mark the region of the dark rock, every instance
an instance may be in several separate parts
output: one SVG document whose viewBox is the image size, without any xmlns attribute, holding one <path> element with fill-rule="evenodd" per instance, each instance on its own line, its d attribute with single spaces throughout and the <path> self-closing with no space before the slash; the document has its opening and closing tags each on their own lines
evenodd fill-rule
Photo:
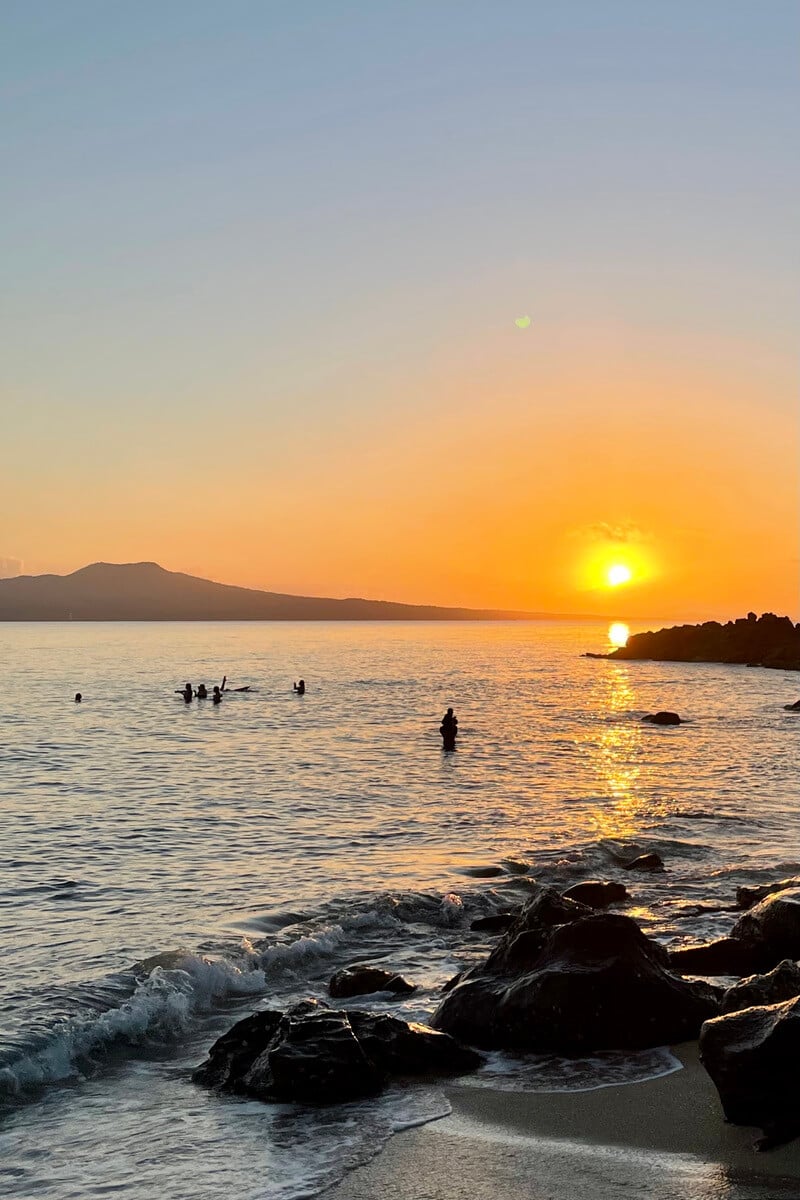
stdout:
<svg viewBox="0 0 800 1200">
<path fill-rule="evenodd" d="M 384 991 L 400 995 L 411 994 L 416 990 L 416 986 L 407 981 L 400 974 L 363 964 L 358 964 L 338 971 L 330 980 L 328 987 L 330 996 L 338 999 Z"/>
<path fill-rule="evenodd" d="M 791 888 L 770 894 L 741 916 L 734 926 L 732 936 L 740 938 L 752 946 L 762 968 L 769 968 L 785 958 L 800 959 L 800 888 Z"/>
<path fill-rule="evenodd" d="M 774 1004 L 800 996 L 800 967 L 790 959 L 784 959 L 771 971 L 762 975 L 752 975 L 727 989 L 723 996 L 722 1007 L 722 1014 L 740 1011 L 746 1008 Z"/>
<path fill-rule="evenodd" d="M 737 908 L 748 909 L 771 894 L 791 889 L 800 888 L 800 877 L 792 877 L 774 883 L 761 885 L 743 886 L 737 888 L 736 893 Z"/>
<path fill-rule="evenodd" d="M 712 621 L 697 625 L 686 625 L 631 635 L 626 645 L 609 654 L 612 659 L 726 663 L 739 664 L 757 663 L 766 668 L 800 670 L 800 627 L 793 625 L 791 619 L 767 613 L 758 618 L 754 615 L 724 624 Z"/>
<path fill-rule="evenodd" d="M 484 967 L 489 972 L 517 972 L 529 968 L 536 959 L 553 928 L 592 914 L 592 908 L 573 900 L 564 898 L 553 888 L 542 887 L 524 904 L 518 915 L 493 950 Z"/>
<path fill-rule="evenodd" d="M 573 885 L 562 893 L 563 897 L 583 903 L 592 908 L 604 908 L 612 904 L 629 898 L 629 893 L 624 885 L 617 882 L 585 881 Z"/>
<path fill-rule="evenodd" d="M 277 1031 L 283 1016 L 282 1011 L 264 1010 L 255 1013 L 237 1023 L 211 1046 L 207 1060 L 193 1071 L 192 1078 L 196 1082 L 222 1090 L 237 1090 L 244 1073 L 269 1044 Z"/>
<path fill-rule="evenodd" d="M 800 997 L 776 1004 L 754 1007 L 706 1021 L 700 1033 L 700 1058 L 717 1088 L 726 1118 L 736 1124 L 758 1126 L 765 1130 L 766 1137 L 764 1147 L 795 1138 L 800 1130 L 800 1090 L 797 1086 L 797 1063 L 800 1058 Z"/>
<path fill-rule="evenodd" d="M 474 919 L 470 925 L 470 930 L 475 931 L 500 932 L 507 930 L 516 917 L 517 912 L 511 911 L 506 911 Z"/>
<path fill-rule="evenodd" d="M 400 1076 L 427 1074 L 459 1074 L 476 1069 L 483 1061 L 482 1056 L 475 1051 L 462 1045 L 446 1034 L 419 1023 L 407 1023 L 389 1015 L 356 1012 L 349 1014 L 350 1022 L 357 1038 L 367 1056 L 383 1073 Z"/>
<path fill-rule="evenodd" d="M 295 1020 L 290 1016 L 283 1017 L 274 1038 L 260 1056 L 254 1060 L 242 1077 L 242 1090 L 259 1099 L 321 1103 L 340 1102 L 378 1094 L 384 1084 L 384 1075 L 366 1055 L 354 1033 L 347 1013 L 323 1010 Z"/>
<path fill-rule="evenodd" d="M 487 1047 L 579 1054 L 614 1048 L 638 1048 L 695 1038 L 703 1021 L 719 1012 L 720 992 L 705 983 L 689 983 L 669 973 L 666 951 L 643 934 L 632 918 L 603 912 L 555 926 L 547 936 L 540 954 L 520 971 L 518 958 L 492 955 L 484 966 L 471 969 L 440 1003 L 431 1024 L 471 1043 Z"/>
<path fill-rule="evenodd" d="M 627 863 L 621 864 L 622 869 L 628 870 L 652 872 L 652 873 L 665 871 L 665 867 L 662 859 L 656 852 L 641 855 Z"/>
<path fill-rule="evenodd" d="M 212 1046 L 207 1060 L 193 1072 L 194 1081 L 222 1090 L 269 1100 L 328 1103 L 375 1095 L 388 1075 L 416 1075 L 426 1073 L 461 1073 L 479 1066 L 482 1058 L 475 1051 L 459 1045 L 448 1034 L 382 1014 L 338 1011 L 308 1000 L 282 1013 L 270 1010 L 242 1020 Z"/>
<path fill-rule="evenodd" d="M 679 948 L 669 951 L 669 961 L 672 969 L 682 974 L 705 975 L 745 975 L 757 969 L 758 958 L 749 944 L 733 937 L 725 937 L 709 943 Z"/>
<path fill-rule="evenodd" d="M 661 710 L 653 714 L 649 714 L 643 717 L 642 721 L 665 726 L 679 725 L 683 722 L 678 714 L 670 711 L 665 711 Z"/>
<path fill-rule="evenodd" d="M 785 705 L 784 708 L 787 711 L 800 711 L 800 700 L 799 700 L 791 704 Z"/>
</svg>

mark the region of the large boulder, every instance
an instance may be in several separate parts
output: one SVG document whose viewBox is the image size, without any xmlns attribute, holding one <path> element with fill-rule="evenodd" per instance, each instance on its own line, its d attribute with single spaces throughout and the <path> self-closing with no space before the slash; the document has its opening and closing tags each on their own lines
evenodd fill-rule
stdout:
<svg viewBox="0 0 800 1200">
<path fill-rule="evenodd" d="M 774 1004 L 800 996 L 800 967 L 793 961 L 786 959 L 781 962 L 771 971 L 762 975 L 752 975 L 731 986 L 724 993 L 721 1010 L 723 1014 L 740 1011 L 746 1008 Z"/>
<path fill-rule="evenodd" d="M 770 894 L 741 916 L 733 927 L 732 936 L 738 938 L 752 946 L 760 969 L 769 969 L 785 958 L 800 959 L 800 888 L 791 888 Z"/>
<path fill-rule="evenodd" d="M 553 927 L 533 961 L 493 954 L 483 967 L 473 968 L 441 1001 L 431 1025 L 470 1043 L 486 1047 L 577 1054 L 616 1048 L 642 1048 L 696 1037 L 703 1021 L 719 1012 L 720 992 L 706 983 L 689 983 L 669 973 L 666 951 L 643 934 L 632 918 L 604 913 L 587 916 Z"/>
<path fill-rule="evenodd" d="M 703 1025 L 700 1036 L 700 1057 L 717 1089 L 726 1118 L 733 1123 L 762 1127 L 769 1145 L 788 1140 L 800 1133 L 800 1090 L 797 1086 L 797 1064 L 800 1057 L 800 997 L 776 1004 L 754 1007 L 710 1020 Z"/>
<path fill-rule="evenodd" d="M 571 886 L 562 893 L 563 897 L 585 904 L 592 908 L 605 908 L 614 903 L 620 902 L 629 898 L 629 893 L 622 883 L 591 880 L 580 882 Z"/>
<path fill-rule="evenodd" d="M 669 962 L 672 969 L 683 975 L 745 975 L 757 970 L 759 958 L 754 949 L 750 944 L 737 938 L 727 937 L 708 943 L 682 947 L 669 951 Z"/>
<path fill-rule="evenodd" d="M 192 1073 L 195 1081 L 220 1090 L 253 1096 L 265 1100 L 323 1103 L 350 1100 L 377 1093 L 387 1077 L 426 1074 L 463 1073 L 479 1066 L 482 1058 L 475 1051 L 460 1045 L 445 1033 L 382 1014 L 337 1011 L 315 1001 L 306 1001 L 282 1013 L 271 1009 L 241 1020 L 212 1046 L 207 1060 Z"/>
<path fill-rule="evenodd" d="M 416 987 L 399 974 L 364 964 L 357 964 L 336 972 L 329 982 L 328 988 L 330 996 L 338 999 L 384 991 L 400 995 L 406 995 L 414 992 Z"/>
</svg>

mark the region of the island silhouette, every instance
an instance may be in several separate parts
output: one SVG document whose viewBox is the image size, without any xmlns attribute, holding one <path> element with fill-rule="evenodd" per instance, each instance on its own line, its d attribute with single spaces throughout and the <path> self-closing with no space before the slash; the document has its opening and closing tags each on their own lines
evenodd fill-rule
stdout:
<svg viewBox="0 0 800 1200">
<path fill-rule="evenodd" d="M 277 593 L 227 585 L 166 569 L 153 562 L 114 564 L 99 562 L 65 575 L 18 576 L 0 581 L 0 621 L 119 620 L 355 620 L 496 620 L 573 619 L 579 614 L 567 614 L 417 605 L 359 598 L 338 599 Z"/>
</svg>

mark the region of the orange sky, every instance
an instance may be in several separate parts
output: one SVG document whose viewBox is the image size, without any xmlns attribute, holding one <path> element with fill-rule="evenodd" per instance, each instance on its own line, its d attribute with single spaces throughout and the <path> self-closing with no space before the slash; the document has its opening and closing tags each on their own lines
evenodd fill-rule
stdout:
<svg viewBox="0 0 800 1200">
<path fill-rule="evenodd" d="M 774 610 L 800 619 L 796 161 L 793 157 L 800 85 L 795 59 L 800 10 L 706 0 L 700 5 L 589 4 L 430 5 L 411 0 L 399 22 L 387 6 L 295 6 L 245 5 L 246 20 L 214 4 L 160 6 L 156 28 L 137 6 L 18 6 L 9 18 L 7 65 L 11 115 L 2 226 L 6 297 L 0 407 L 0 574 L 71 571 L 92 561 L 150 561 L 222 581 L 295 593 L 674 619 Z M 616 562 L 632 568 L 631 583 L 610 591 L 603 572 Z"/>
</svg>

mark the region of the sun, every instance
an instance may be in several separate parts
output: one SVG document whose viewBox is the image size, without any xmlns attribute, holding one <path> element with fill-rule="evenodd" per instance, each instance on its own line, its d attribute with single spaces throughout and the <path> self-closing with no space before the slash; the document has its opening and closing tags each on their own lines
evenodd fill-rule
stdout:
<svg viewBox="0 0 800 1200">
<path fill-rule="evenodd" d="M 606 576 L 609 586 L 615 587 L 629 583 L 632 577 L 631 569 L 626 565 L 618 563 L 610 566 L 607 571 Z"/>
<path fill-rule="evenodd" d="M 630 631 L 628 625 L 622 622 L 615 622 L 610 625 L 608 633 L 608 637 L 610 644 L 617 648 L 620 648 L 626 645 L 630 635 Z"/>
</svg>

